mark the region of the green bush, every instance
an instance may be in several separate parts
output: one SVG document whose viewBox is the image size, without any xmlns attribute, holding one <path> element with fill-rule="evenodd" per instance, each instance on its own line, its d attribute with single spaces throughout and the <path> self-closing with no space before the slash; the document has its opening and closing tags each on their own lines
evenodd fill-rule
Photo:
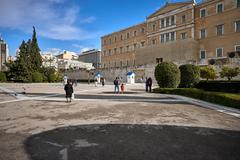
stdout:
<svg viewBox="0 0 240 160">
<path fill-rule="evenodd" d="M 176 65 L 174 63 L 170 62 L 164 62 L 160 64 L 158 64 L 155 68 L 155 77 L 159 86 L 159 87 L 164 88 L 176 88 L 178 85 L 180 81 L 180 71 Z"/>
<path fill-rule="evenodd" d="M 208 91 L 222 92 L 235 93 L 240 93 L 240 81 L 232 81 L 220 80 L 222 81 L 216 80 L 212 80 L 214 81 L 201 81 L 193 87 L 200 89 L 202 89 Z"/>
<path fill-rule="evenodd" d="M 6 74 L 4 72 L 0 72 L 0 82 L 6 82 L 7 81 Z"/>
<path fill-rule="evenodd" d="M 211 66 L 207 66 L 205 67 L 201 67 L 200 70 L 200 77 L 207 80 L 207 82 L 210 78 L 211 79 L 213 80 L 217 78 L 217 74 L 216 70 L 212 67 Z"/>
<path fill-rule="evenodd" d="M 36 83 L 40 83 L 43 82 L 43 75 L 39 72 L 34 72 L 32 75 L 32 82 Z"/>
<path fill-rule="evenodd" d="M 221 72 L 220 73 L 221 78 L 222 78 L 226 77 L 229 81 L 233 79 L 231 78 L 238 76 L 240 74 L 240 70 L 237 66 L 237 68 L 231 68 L 224 66 L 226 67 L 223 67 Z"/>
<path fill-rule="evenodd" d="M 156 93 L 173 94 L 178 95 L 182 95 L 184 96 L 202 100 L 205 101 L 218 104 L 227 106 L 235 108 L 240 109 L 240 96 L 239 94 L 235 94 L 219 92 L 209 92 L 198 89 L 185 89 L 181 88 L 175 89 L 168 89 L 159 88 L 152 90 Z"/>
<path fill-rule="evenodd" d="M 179 87 L 182 88 L 188 88 L 192 87 L 199 82 L 200 78 L 200 68 L 197 66 L 190 64 L 185 64 L 187 65 L 182 65 L 179 67 L 181 74 L 181 78 Z"/>
<path fill-rule="evenodd" d="M 57 78 L 57 75 L 55 74 L 50 74 L 48 77 L 48 82 L 56 82 Z"/>
</svg>

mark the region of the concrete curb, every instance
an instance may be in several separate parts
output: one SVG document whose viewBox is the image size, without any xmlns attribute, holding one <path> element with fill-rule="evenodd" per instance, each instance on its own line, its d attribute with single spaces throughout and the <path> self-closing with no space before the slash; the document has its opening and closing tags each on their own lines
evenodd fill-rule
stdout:
<svg viewBox="0 0 240 160">
<path fill-rule="evenodd" d="M 211 109 L 227 114 L 237 117 L 239 117 L 240 119 L 240 110 L 238 109 L 233 108 L 225 106 L 212 103 L 196 99 L 183 96 L 176 95 L 164 94 L 165 95 L 169 96 L 174 98 L 181 99 L 192 104 L 198 105 L 203 107 L 206 108 Z"/>
</svg>

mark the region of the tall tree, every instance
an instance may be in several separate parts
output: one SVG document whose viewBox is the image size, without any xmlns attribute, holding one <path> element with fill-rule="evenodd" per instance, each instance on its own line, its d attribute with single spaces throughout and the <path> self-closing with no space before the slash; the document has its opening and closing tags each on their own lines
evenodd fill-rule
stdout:
<svg viewBox="0 0 240 160">
<path fill-rule="evenodd" d="M 30 47 L 30 56 L 32 64 L 32 66 L 31 66 L 33 71 L 40 71 L 42 64 L 42 58 L 40 52 L 40 48 L 39 48 L 37 40 L 35 27 L 33 25 L 33 32 L 32 39 L 30 44 L 32 44 L 28 47 Z"/>
</svg>

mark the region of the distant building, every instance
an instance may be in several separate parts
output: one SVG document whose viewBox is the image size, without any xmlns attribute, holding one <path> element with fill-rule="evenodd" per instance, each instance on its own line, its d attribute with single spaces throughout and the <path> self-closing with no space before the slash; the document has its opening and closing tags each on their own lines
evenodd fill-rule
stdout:
<svg viewBox="0 0 240 160">
<path fill-rule="evenodd" d="M 85 69 L 90 70 L 95 68 L 93 66 L 92 63 L 88 63 L 82 62 L 75 60 L 65 60 L 61 59 L 63 60 L 58 60 L 58 70 L 64 71 L 67 70 L 74 70 L 81 69 Z"/>
<path fill-rule="evenodd" d="M 64 51 L 65 52 L 61 54 L 56 56 L 58 59 L 69 60 L 77 60 L 78 58 L 78 54 L 77 56 L 74 52 Z"/>
<path fill-rule="evenodd" d="M 8 56 L 7 61 L 10 62 L 11 61 L 12 62 L 16 60 L 16 57 L 14 56 Z"/>
<path fill-rule="evenodd" d="M 45 54 L 40 56 L 42 56 L 42 66 L 47 67 L 51 67 L 57 70 L 58 68 L 58 61 L 57 57 L 56 57 L 51 54 Z"/>
<path fill-rule="evenodd" d="M 0 71 L 5 71 L 6 69 L 5 63 L 7 62 L 9 52 L 7 43 L 5 42 L 4 41 L 0 36 Z"/>
<path fill-rule="evenodd" d="M 101 51 L 100 51 L 96 49 L 91 49 L 93 50 L 89 50 L 81 53 L 83 54 L 79 55 L 79 60 L 83 62 L 90 63 L 92 63 L 95 68 L 100 68 L 101 62 Z"/>
</svg>

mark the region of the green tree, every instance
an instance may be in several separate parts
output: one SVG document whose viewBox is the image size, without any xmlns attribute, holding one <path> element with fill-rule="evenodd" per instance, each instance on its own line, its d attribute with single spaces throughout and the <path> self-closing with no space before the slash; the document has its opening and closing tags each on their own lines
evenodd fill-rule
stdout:
<svg viewBox="0 0 240 160">
<path fill-rule="evenodd" d="M 213 80 L 217 78 L 217 74 L 216 70 L 212 67 L 211 66 L 208 66 L 200 68 L 200 77 L 207 80 L 208 82 L 209 79 L 213 79 Z"/>
<path fill-rule="evenodd" d="M 32 75 L 32 80 L 33 82 L 38 83 L 43 82 L 43 78 L 42 73 L 36 71 L 36 73 L 35 71 Z"/>
<path fill-rule="evenodd" d="M 221 78 L 222 78 L 226 77 L 229 81 L 233 79 L 231 78 L 238 76 L 240 74 L 240 70 L 237 66 L 237 68 L 231 68 L 224 66 L 226 67 L 223 67 L 221 72 L 220 73 Z"/>
<path fill-rule="evenodd" d="M 187 65 L 182 65 L 179 67 L 181 74 L 181 78 L 179 87 L 184 88 L 189 88 L 194 86 L 194 84 L 198 83 L 200 79 L 200 71 L 199 67 L 191 64 L 185 64 Z"/>
<path fill-rule="evenodd" d="M 4 72 L 0 72 L 0 82 L 6 82 L 7 81 L 6 74 Z"/>
<path fill-rule="evenodd" d="M 178 67 L 174 63 L 170 62 L 165 62 L 158 64 L 155 68 L 155 77 L 158 83 L 159 87 L 164 88 L 176 88 L 178 85 L 180 81 L 180 71 Z"/>
<path fill-rule="evenodd" d="M 29 53 L 31 61 L 31 65 L 33 66 L 31 66 L 33 71 L 38 71 L 38 73 L 41 69 L 42 63 L 42 58 L 40 52 L 40 48 L 39 48 L 37 40 L 35 27 L 33 25 L 33 33 L 31 42 L 29 48 L 30 53 Z"/>
</svg>

